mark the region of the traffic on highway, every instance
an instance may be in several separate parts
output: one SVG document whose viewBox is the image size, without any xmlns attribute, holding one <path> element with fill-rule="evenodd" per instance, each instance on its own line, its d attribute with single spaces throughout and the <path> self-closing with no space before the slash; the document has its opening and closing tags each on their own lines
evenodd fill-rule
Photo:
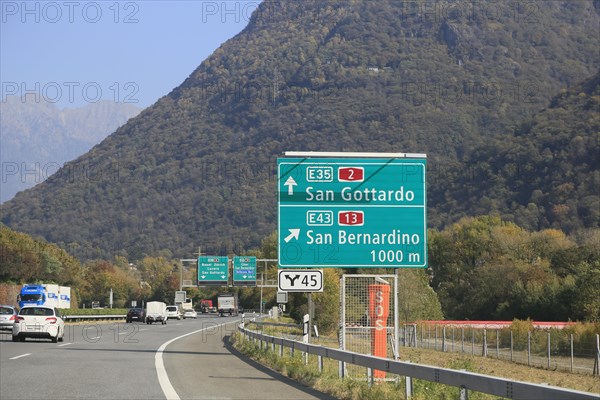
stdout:
<svg viewBox="0 0 600 400">
<path fill-rule="evenodd" d="M 0 333 L 0 391 L 3 399 L 145 399 L 252 398 L 252 392 L 264 399 L 301 398 L 327 398 L 309 389 L 302 387 L 263 368 L 256 368 L 239 357 L 229 344 L 227 338 L 233 334 L 240 317 L 201 316 L 195 319 L 172 320 L 167 324 L 148 324 L 141 322 L 105 322 L 64 324 L 63 341 L 58 343 L 42 338 L 29 338 L 25 341 L 13 342 L 8 331 Z M 23 384 L 24 377 L 36 384 Z"/>
</svg>

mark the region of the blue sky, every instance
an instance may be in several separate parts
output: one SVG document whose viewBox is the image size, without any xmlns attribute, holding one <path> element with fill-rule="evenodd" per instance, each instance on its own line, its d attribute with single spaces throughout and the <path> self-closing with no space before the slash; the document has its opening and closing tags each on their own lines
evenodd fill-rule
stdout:
<svg viewBox="0 0 600 400">
<path fill-rule="evenodd" d="M 80 107 L 100 99 L 132 103 L 142 107 L 147 107 L 179 85 L 205 59 L 224 42 L 233 37 L 245 27 L 252 12 L 258 7 L 259 1 L 44 1 L 0 0 L 0 78 L 2 85 L 2 96 L 28 94 L 31 98 L 51 101 L 61 108 Z"/>
</svg>

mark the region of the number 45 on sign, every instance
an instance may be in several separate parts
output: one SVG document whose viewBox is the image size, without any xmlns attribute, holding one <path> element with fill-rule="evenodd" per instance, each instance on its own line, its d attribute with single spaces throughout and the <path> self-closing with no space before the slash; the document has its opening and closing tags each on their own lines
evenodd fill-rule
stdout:
<svg viewBox="0 0 600 400">
<path fill-rule="evenodd" d="M 323 292 L 323 270 L 316 269 L 304 270 L 297 270 L 281 269 L 278 273 L 278 283 L 279 291 L 284 292 Z"/>
</svg>

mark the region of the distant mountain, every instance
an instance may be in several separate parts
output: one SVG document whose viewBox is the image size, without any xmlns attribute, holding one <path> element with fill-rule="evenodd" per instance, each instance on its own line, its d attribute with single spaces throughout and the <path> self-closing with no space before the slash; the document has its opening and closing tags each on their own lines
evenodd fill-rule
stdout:
<svg viewBox="0 0 600 400">
<path fill-rule="evenodd" d="M 576 160 L 564 147 L 550 145 L 538 148 L 553 135 L 542 129 L 538 118 L 565 118 L 564 138 L 580 135 L 588 145 L 598 135 L 592 124 L 580 131 L 579 122 L 559 113 L 541 111 L 557 101 L 552 97 L 597 73 L 599 62 L 600 28 L 597 1 L 485 2 L 326 1 L 262 2 L 245 30 L 221 46 L 178 87 L 51 178 L 0 207 L 4 224 L 59 244 L 82 258 L 111 257 L 116 254 L 135 259 L 164 250 L 175 256 L 190 257 L 198 247 L 211 254 L 240 254 L 276 230 L 276 157 L 286 150 L 323 151 L 419 152 L 428 153 L 429 225 L 439 228 L 465 215 L 492 212 L 539 227 L 554 226 L 570 230 L 597 225 L 597 220 L 587 214 L 598 187 L 582 186 L 576 196 L 558 186 L 572 182 L 572 176 L 549 171 L 556 159 L 564 160 L 561 171 L 575 171 L 585 183 L 598 171 L 595 163 L 565 165 Z M 508 184 L 491 175 L 517 151 L 524 157 L 530 150 L 541 157 L 515 160 L 510 168 L 528 167 L 525 171 L 540 174 Z M 553 197 L 563 192 L 570 210 L 559 219 L 563 202 Z M 531 203 L 538 205 L 537 214 L 528 213 Z M 596 111 L 572 110 L 586 116 Z"/>
<path fill-rule="evenodd" d="M 2 188 L 0 195 L 1 202 L 11 199 L 17 192 L 27 189 L 44 180 L 67 162 L 83 154 L 97 144 L 129 119 L 140 113 L 141 109 L 131 104 L 106 101 L 91 103 L 81 108 L 59 110 L 55 104 L 43 101 L 32 101 L 35 99 L 10 96 L 0 102 L 0 125 L 1 137 L 0 156 L 2 160 Z"/>
</svg>

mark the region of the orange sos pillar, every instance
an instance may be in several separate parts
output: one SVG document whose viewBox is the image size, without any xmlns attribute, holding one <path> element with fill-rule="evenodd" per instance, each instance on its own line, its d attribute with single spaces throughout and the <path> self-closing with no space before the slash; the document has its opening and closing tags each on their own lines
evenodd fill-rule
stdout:
<svg viewBox="0 0 600 400">
<path fill-rule="evenodd" d="M 369 302 L 369 314 L 372 326 L 375 326 L 371 331 L 371 354 L 375 356 L 387 358 L 387 322 L 389 311 L 390 285 L 382 284 L 373 284 L 368 286 Z M 385 371 L 373 370 L 373 378 L 385 378 L 386 374 Z"/>
</svg>

